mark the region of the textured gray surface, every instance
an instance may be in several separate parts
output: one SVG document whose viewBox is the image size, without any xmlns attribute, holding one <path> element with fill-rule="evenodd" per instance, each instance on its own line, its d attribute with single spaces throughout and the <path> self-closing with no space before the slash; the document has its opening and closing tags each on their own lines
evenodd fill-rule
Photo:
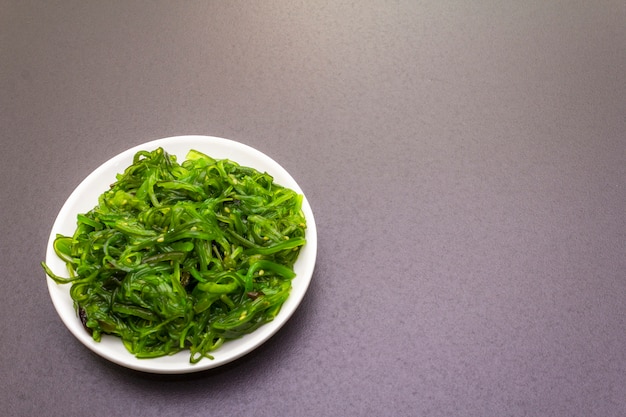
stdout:
<svg viewBox="0 0 626 417">
<path fill-rule="evenodd" d="M 186 415 L 325 416 L 404 415 L 437 416 L 625 416 L 626 407 L 626 7 L 623 1 L 530 1 L 190 2 L 0 1 L 0 73 L 2 290 L 0 294 L 0 395 L 1 415 L 116 416 Z M 296 178 L 311 202 L 319 228 L 319 257 L 310 290 L 296 314 L 276 336 L 250 355 L 222 368 L 193 376 L 161 377 L 127 371 L 95 356 L 72 337 L 53 310 L 40 266 L 54 217 L 71 191 L 95 167 L 123 150 L 149 140 L 181 134 L 204 134 L 226 137 L 251 145 L 276 159 Z"/>
</svg>

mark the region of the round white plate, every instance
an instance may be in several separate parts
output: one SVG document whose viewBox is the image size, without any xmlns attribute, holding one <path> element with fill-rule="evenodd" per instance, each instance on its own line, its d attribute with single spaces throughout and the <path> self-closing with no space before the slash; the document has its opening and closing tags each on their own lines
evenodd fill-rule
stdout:
<svg viewBox="0 0 626 417">
<path fill-rule="evenodd" d="M 171 356 L 149 359 L 138 359 L 127 351 L 118 337 L 103 335 L 101 342 L 95 342 L 85 330 L 75 311 L 69 294 L 70 284 L 59 285 L 48 277 L 48 287 L 52 301 L 63 322 L 75 337 L 95 353 L 119 365 L 140 371 L 165 374 L 188 373 L 209 369 L 228 363 L 252 351 L 274 335 L 292 315 L 304 297 L 313 274 L 317 250 L 317 232 L 312 210 L 305 196 L 301 207 L 307 221 L 306 241 L 294 266 L 297 275 L 292 282 L 292 291 L 276 318 L 253 332 L 239 339 L 227 342 L 212 353 L 214 359 L 203 358 L 199 363 L 190 364 L 188 349 Z M 67 276 L 66 266 L 56 255 L 53 249 L 53 242 L 57 234 L 72 235 L 75 231 L 77 214 L 86 212 L 97 205 L 98 198 L 116 179 L 116 175 L 132 164 L 134 154 L 141 150 L 151 151 L 159 147 L 176 156 L 179 163 L 183 162 L 189 150 L 194 149 L 217 159 L 227 159 L 272 175 L 277 183 L 304 195 L 297 183 L 283 167 L 262 152 L 243 144 L 227 139 L 205 136 L 176 136 L 152 141 L 129 149 L 106 162 L 85 178 L 69 197 L 58 214 L 50 234 L 45 261 L 53 272 L 62 276 Z"/>
</svg>

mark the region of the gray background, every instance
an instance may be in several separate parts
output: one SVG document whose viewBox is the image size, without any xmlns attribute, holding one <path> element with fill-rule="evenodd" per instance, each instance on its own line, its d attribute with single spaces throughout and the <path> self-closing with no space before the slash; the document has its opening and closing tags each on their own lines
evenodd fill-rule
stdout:
<svg viewBox="0 0 626 417">
<path fill-rule="evenodd" d="M 107 1 L 0 1 L 1 250 L 0 333 L 0 413 L 5 416 L 240 415 L 271 416 L 625 416 L 626 409 L 626 3 L 619 0 L 581 1 L 217 1 L 195 2 Z M 308 196 L 318 223 L 319 253 L 311 287 L 299 309 L 282 330 L 259 349 L 230 365 L 197 375 L 168 377 L 137 373 L 111 364 L 87 350 L 66 330 L 50 302 L 40 262 L 44 258 L 49 231 L 60 208 L 75 186 L 98 165 L 128 148 L 153 139 L 182 134 L 216 135 L 246 143 L 273 157 L 294 176 Z"/>
</svg>

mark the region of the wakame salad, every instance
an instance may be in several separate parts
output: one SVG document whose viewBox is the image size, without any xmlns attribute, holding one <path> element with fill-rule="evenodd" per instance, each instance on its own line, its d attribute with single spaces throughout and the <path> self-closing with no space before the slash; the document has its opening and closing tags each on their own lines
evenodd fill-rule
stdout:
<svg viewBox="0 0 626 417">
<path fill-rule="evenodd" d="M 58 276 L 42 261 L 46 274 L 58 284 L 71 284 L 70 293 L 77 315 L 85 328 L 97 342 L 105 334 L 119 336 L 127 350 L 138 358 L 151 358 L 169 355 L 188 349 L 191 363 L 196 363 L 229 340 L 238 338 L 273 320 L 290 294 L 295 262 L 305 241 L 306 220 L 301 209 L 303 196 L 274 182 L 272 176 L 227 159 L 216 159 L 192 149 L 182 163 L 159 147 L 153 151 L 139 151 L 134 155 L 133 162 L 99 198 L 95 208 L 77 216 L 77 228 L 72 236 L 56 235 L 53 245 L 56 255 L 66 264 L 69 277 Z"/>
</svg>

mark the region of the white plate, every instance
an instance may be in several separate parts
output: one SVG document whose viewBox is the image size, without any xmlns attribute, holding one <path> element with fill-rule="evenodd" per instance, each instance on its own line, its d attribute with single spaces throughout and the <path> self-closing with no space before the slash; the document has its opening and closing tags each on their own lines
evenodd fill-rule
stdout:
<svg viewBox="0 0 626 417">
<path fill-rule="evenodd" d="M 75 311 L 69 294 L 70 284 L 59 285 L 48 277 L 48 287 L 52 301 L 63 322 L 75 337 L 95 353 L 119 365 L 140 371 L 165 374 L 188 373 L 209 369 L 228 363 L 252 351 L 274 335 L 292 315 L 305 295 L 311 279 L 315 264 L 317 249 L 317 233 L 312 211 L 305 196 L 301 207 L 307 221 L 306 241 L 293 268 L 297 274 L 292 283 L 292 291 L 274 320 L 240 339 L 229 341 L 212 353 L 214 360 L 203 358 L 198 364 L 190 364 L 188 349 L 171 356 L 149 359 L 138 359 L 127 351 L 118 337 L 103 335 L 101 342 L 95 342 L 84 329 Z M 96 206 L 98 198 L 125 168 L 132 164 L 134 154 L 141 149 L 151 151 L 161 146 L 166 152 L 177 156 L 179 163 L 185 160 L 188 150 L 195 149 L 217 159 L 227 159 L 272 175 L 276 183 L 303 194 L 297 183 L 286 170 L 268 156 L 246 145 L 227 139 L 204 136 L 180 136 L 156 140 L 132 148 L 107 161 L 88 176 L 72 193 L 60 211 L 51 231 L 46 254 L 46 262 L 55 274 L 67 276 L 66 266 L 56 255 L 53 249 L 53 242 L 57 234 L 72 235 L 75 231 L 77 214 L 86 212 Z"/>
</svg>

